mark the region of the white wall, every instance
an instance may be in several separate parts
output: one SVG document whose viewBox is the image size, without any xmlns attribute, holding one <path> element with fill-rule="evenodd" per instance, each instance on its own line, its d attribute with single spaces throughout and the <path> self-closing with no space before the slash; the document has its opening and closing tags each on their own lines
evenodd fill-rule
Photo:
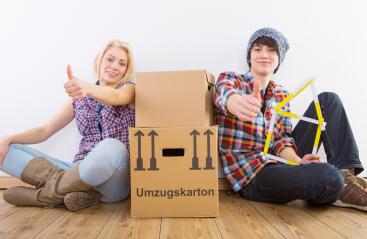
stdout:
<svg viewBox="0 0 367 239">
<path fill-rule="evenodd" d="M 336 91 L 345 103 L 360 151 L 361 160 L 367 167 L 367 150 L 365 146 L 367 136 L 363 117 L 367 116 L 364 99 L 364 92 L 367 85 L 365 74 L 367 67 L 367 32 L 364 24 L 367 20 L 365 1 L 319 0 L 299 1 L 286 0 L 270 1 L 215 1 L 211 0 L 197 1 L 117 1 L 112 0 L 96 1 L 79 1 L 65 0 L 61 1 L 3 0 L 0 4 L 0 103 L 0 135 L 14 133 L 40 124 L 52 116 L 67 99 L 63 89 L 63 84 L 66 80 L 65 66 L 70 63 L 73 67 L 74 74 L 84 80 L 92 82 L 96 80 L 92 67 L 92 60 L 104 43 L 113 38 L 118 38 L 130 42 L 133 47 L 137 71 L 145 71 L 198 69 L 204 68 L 216 75 L 224 70 L 246 71 L 245 58 L 245 49 L 249 36 L 260 27 L 269 26 L 276 28 L 283 32 L 290 42 L 290 51 L 275 78 L 279 83 L 293 89 L 310 76 L 316 76 L 318 91 Z M 66 161 L 71 161 L 77 150 L 79 138 L 74 122 L 65 129 L 44 143 L 34 146 L 37 148 Z M 311 99 L 311 93 L 306 93 L 293 103 L 294 111 L 301 113 Z"/>
</svg>

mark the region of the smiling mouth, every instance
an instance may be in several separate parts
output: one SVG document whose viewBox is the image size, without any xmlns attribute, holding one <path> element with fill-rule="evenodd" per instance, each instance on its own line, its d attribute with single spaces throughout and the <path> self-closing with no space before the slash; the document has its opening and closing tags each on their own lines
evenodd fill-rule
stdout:
<svg viewBox="0 0 367 239">
<path fill-rule="evenodd" d="M 118 75 L 117 73 L 113 73 L 113 72 L 106 71 L 105 73 L 110 77 L 114 77 Z"/>
</svg>

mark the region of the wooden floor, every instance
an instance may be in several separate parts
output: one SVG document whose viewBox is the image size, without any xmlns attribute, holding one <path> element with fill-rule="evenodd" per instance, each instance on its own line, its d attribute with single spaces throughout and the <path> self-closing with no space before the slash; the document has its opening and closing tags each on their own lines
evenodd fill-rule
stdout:
<svg viewBox="0 0 367 239">
<path fill-rule="evenodd" d="M 332 207 L 311 206 L 302 201 L 296 201 L 284 205 L 259 203 L 249 201 L 242 199 L 228 191 L 220 191 L 220 216 L 216 218 L 168 218 L 146 219 L 134 219 L 130 217 L 130 200 L 119 203 L 104 203 L 82 211 L 74 213 L 62 208 L 51 209 L 15 207 L 5 202 L 2 197 L 3 190 L 0 190 L 0 238 L 80 238 L 150 238 L 182 238 L 187 239 L 198 238 L 324 238 L 367 238 L 367 212 L 361 212 L 356 210 Z"/>
</svg>

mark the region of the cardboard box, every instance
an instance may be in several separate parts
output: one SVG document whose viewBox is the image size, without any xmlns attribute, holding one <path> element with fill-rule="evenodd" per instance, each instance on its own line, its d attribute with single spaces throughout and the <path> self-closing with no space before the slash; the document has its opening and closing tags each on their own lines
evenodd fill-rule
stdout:
<svg viewBox="0 0 367 239">
<path fill-rule="evenodd" d="M 214 91 L 214 87 L 215 81 L 214 76 L 203 70 L 198 70 L 194 71 L 177 71 L 155 72 L 149 72 L 137 73 L 135 91 L 136 127 L 206 127 L 214 125 L 214 118 L 212 98 Z"/>
<path fill-rule="evenodd" d="M 218 216 L 218 168 L 217 126 L 194 128 L 129 128 L 130 140 L 131 197 L 131 217 L 214 217 Z"/>
</svg>

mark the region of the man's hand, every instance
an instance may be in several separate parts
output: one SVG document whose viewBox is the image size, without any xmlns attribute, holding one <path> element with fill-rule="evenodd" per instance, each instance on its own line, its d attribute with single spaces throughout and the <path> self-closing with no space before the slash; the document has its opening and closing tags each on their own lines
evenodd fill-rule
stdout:
<svg viewBox="0 0 367 239">
<path fill-rule="evenodd" d="M 243 121 L 252 121 L 257 116 L 260 111 L 261 103 L 260 86 L 259 82 L 255 80 L 254 83 L 253 93 L 251 95 L 247 95 L 241 96 L 237 94 L 232 95 L 228 98 L 227 103 L 227 110 L 238 118 Z"/>
<path fill-rule="evenodd" d="M 306 154 L 306 156 L 305 154 L 299 163 L 303 164 L 316 163 L 321 163 L 320 161 L 320 157 L 318 155 L 314 154 Z"/>
</svg>

